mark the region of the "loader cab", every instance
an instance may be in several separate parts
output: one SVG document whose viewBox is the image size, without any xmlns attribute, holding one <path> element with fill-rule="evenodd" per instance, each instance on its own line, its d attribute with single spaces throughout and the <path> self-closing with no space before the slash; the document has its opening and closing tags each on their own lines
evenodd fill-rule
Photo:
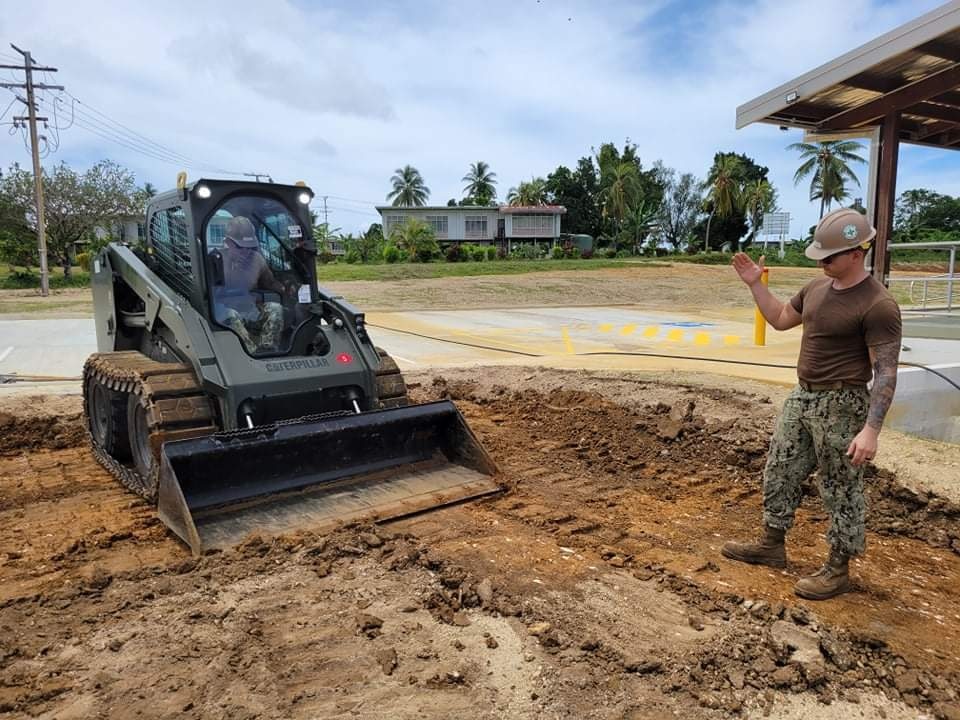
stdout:
<svg viewBox="0 0 960 720">
<path fill-rule="evenodd" d="M 226 196 L 206 215 L 201 228 L 202 249 L 205 261 L 210 318 L 215 324 L 236 334 L 246 352 L 254 358 L 289 354 L 298 328 L 310 318 L 310 305 L 317 300 L 315 256 L 309 225 L 280 197 L 273 194 L 246 190 Z"/>
</svg>

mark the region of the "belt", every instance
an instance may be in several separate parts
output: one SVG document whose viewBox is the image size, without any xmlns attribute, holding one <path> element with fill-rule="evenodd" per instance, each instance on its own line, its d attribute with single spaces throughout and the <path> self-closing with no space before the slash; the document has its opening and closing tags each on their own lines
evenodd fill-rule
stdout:
<svg viewBox="0 0 960 720">
<path fill-rule="evenodd" d="M 846 389 L 855 389 L 866 390 L 866 384 L 843 381 L 837 381 L 830 383 L 809 383 L 799 379 L 798 384 L 804 391 L 824 391 Z"/>
</svg>

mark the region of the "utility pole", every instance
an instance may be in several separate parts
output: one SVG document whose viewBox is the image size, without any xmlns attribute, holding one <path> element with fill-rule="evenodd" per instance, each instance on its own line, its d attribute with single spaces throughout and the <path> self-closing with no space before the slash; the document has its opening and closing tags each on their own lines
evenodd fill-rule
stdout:
<svg viewBox="0 0 960 720">
<path fill-rule="evenodd" d="M 328 214 L 327 203 L 328 196 L 323 196 L 323 204 L 324 224 L 329 232 Z"/>
<path fill-rule="evenodd" d="M 41 282 L 41 295 L 45 297 L 49 295 L 49 273 L 48 269 L 42 179 L 38 142 L 37 120 L 46 121 L 46 118 L 37 118 L 34 94 L 35 88 L 64 90 L 63 86 L 37 84 L 33 82 L 33 70 L 48 72 L 57 72 L 57 68 L 35 66 L 30 52 L 22 50 L 11 43 L 11 47 L 24 57 L 24 63 L 22 67 L 14 65 L 0 65 L 4 69 L 24 70 L 25 82 L 21 84 L 13 83 L 0 83 L 0 87 L 26 89 L 27 99 L 18 98 L 27 105 L 28 118 L 15 118 L 15 120 L 28 119 L 30 136 L 34 179 L 37 220 L 37 234 L 40 264 Z"/>
</svg>

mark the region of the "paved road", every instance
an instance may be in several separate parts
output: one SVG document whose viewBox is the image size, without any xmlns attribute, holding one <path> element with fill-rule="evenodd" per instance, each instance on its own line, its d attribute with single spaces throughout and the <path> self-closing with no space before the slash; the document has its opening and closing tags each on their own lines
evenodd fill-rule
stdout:
<svg viewBox="0 0 960 720">
<path fill-rule="evenodd" d="M 555 367 L 711 371 L 787 384 L 795 380 L 794 366 L 800 337 L 799 328 L 783 334 L 768 329 L 766 347 L 753 345 L 752 311 L 706 312 L 697 316 L 650 311 L 627 307 L 552 308 L 371 313 L 366 316 L 375 341 L 394 355 L 403 370 L 439 367 L 508 364 L 532 364 Z M 0 375 L 78 377 L 87 356 L 96 349 L 93 319 L 0 320 Z M 909 339 L 904 359 L 925 364 L 955 361 L 960 343 L 938 343 Z M 0 386 L 0 392 L 32 386 L 32 391 L 79 392 L 76 382 L 38 385 L 19 382 Z M 787 365 L 784 369 L 762 365 Z"/>
</svg>

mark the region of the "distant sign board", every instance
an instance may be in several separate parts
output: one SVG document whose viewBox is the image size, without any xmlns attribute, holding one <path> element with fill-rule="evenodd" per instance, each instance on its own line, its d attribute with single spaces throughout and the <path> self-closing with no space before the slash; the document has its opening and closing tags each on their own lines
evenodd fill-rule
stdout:
<svg viewBox="0 0 960 720">
<path fill-rule="evenodd" d="M 790 227 L 790 213 L 786 212 L 777 212 L 773 213 L 765 213 L 759 235 L 768 236 L 785 237 L 789 235 Z"/>
</svg>

